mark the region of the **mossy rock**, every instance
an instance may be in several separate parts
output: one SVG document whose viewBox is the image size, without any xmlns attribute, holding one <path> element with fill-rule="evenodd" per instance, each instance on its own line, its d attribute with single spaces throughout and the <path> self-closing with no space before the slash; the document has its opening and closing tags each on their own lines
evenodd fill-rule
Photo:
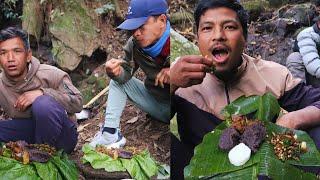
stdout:
<svg viewBox="0 0 320 180">
<path fill-rule="evenodd" d="M 249 1 L 241 2 L 241 3 L 246 10 L 251 11 L 255 11 L 264 10 L 269 7 L 269 5 L 267 1 L 263 0 L 253 0 Z"/>
<path fill-rule="evenodd" d="M 87 79 L 87 83 L 90 84 L 95 84 L 97 81 L 97 77 L 92 74 L 93 75 L 90 75 Z"/>
<path fill-rule="evenodd" d="M 171 49 L 170 54 L 172 62 L 173 61 L 178 57 L 185 55 L 189 55 L 200 54 L 198 47 L 183 36 L 178 33 L 172 29 L 171 28 L 170 35 L 171 45 Z"/>
<path fill-rule="evenodd" d="M 98 89 L 100 91 L 104 89 L 107 85 L 107 79 L 104 77 L 98 77 L 96 81 L 96 89 Z"/>
<path fill-rule="evenodd" d="M 41 5 L 39 0 L 24 0 L 23 3 L 24 4 L 23 7 L 22 24 L 22 28 L 28 32 L 28 34 L 30 34 L 36 37 L 37 41 L 39 41 L 43 27 L 44 21 L 44 17 Z"/>
<path fill-rule="evenodd" d="M 256 21 L 260 16 L 262 12 L 263 14 L 269 6 L 268 2 L 264 0 L 260 1 L 261 0 L 253 0 L 251 1 L 246 1 L 241 3 L 244 7 L 249 13 L 250 19 L 248 20 L 252 21 Z"/>
<path fill-rule="evenodd" d="M 51 17 L 52 21 L 49 25 L 49 30 L 57 42 L 53 44 L 53 49 L 57 62 L 60 67 L 71 71 L 75 69 L 79 64 L 82 59 L 81 56 L 86 56 L 90 57 L 94 51 L 96 49 L 100 47 L 102 42 L 98 37 L 97 29 L 93 20 L 89 14 L 92 14 L 91 10 L 88 9 L 84 4 L 85 4 L 83 0 L 67 0 L 62 3 L 58 4 L 53 11 Z M 70 54 L 74 54 L 74 58 L 70 57 Z M 71 50 L 73 52 L 68 52 Z"/>
<path fill-rule="evenodd" d="M 92 91 L 92 86 L 89 86 L 81 90 L 82 96 L 83 96 L 83 100 L 84 104 L 87 104 L 95 95 Z"/>
<path fill-rule="evenodd" d="M 285 4 L 289 3 L 289 0 L 268 0 L 269 2 L 270 7 L 276 7 L 277 8 Z"/>
<path fill-rule="evenodd" d="M 61 41 L 56 39 L 52 39 L 52 43 L 53 47 L 52 52 L 54 56 L 56 61 L 60 68 L 66 71 L 71 71 L 75 69 L 80 63 L 82 59 L 80 55 L 81 54 L 79 54 L 71 48 L 67 46 Z"/>
</svg>

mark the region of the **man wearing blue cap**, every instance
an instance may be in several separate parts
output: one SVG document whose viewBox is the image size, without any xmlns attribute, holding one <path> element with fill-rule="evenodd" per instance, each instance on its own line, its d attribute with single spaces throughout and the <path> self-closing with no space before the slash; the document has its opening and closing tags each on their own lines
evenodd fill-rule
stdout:
<svg viewBox="0 0 320 180">
<path fill-rule="evenodd" d="M 124 59 L 111 59 L 105 63 L 107 73 L 111 80 L 109 86 L 109 92 L 104 125 L 101 132 L 98 132 L 89 145 L 94 147 L 98 144 L 110 147 L 117 148 L 122 146 L 127 142 L 121 134 L 119 130 L 120 118 L 128 98 L 138 107 L 149 114 L 154 118 L 164 122 L 169 123 L 170 115 L 170 78 L 169 74 L 170 60 L 170 24 L 166 15 L 168 8 L 166 0 L 131 0 L 125 21 L 116 28 L 118 29 L 130 31 L 131 35 L 124 48 L 125 54 Z M 144 83 L 132 76 L 139 67 L 143 70 L 146 76 Z"/>
</svg>

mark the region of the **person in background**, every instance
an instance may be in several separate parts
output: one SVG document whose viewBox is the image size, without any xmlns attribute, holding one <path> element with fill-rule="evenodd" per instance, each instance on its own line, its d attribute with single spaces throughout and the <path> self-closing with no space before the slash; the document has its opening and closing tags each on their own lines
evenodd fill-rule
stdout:
<svg viewBox="0 0 320 180">
<path fill-rule="evenodd" d="M 78 135 L 75 122 L 70 119 L 68 114 L 73 114 L 82 110 L 82 97 L 79 91 L 73 85 L 67 73 L 53 66 L 42 64 L 32 55 L 28 40 L 28 35 L 21 29 L 14 27 L 8 27 L 0 31 L 0 64 L 2 68 L 2 72 L 0 75 L 0 105 L 11 119 L 0 120 L 0 141 L 5 142 L 22 140 L 28 143 L 47 144 L 63 150 L 68 153 L 72 152 L 76 145 Z"/>
<path fill-rule="evenodd" d="M 197 5 L 194 14 L 199 49 L 202 55 L 194 55 L 182 56 L 173 63 L 170 69 L 170 77 L 172 89 L 172 112 L 176 112 L 180 141 L 172 135 L 171 160 L 171 179 L 183 179 L 183 169 L 189 163 L 195 148 L 202 140 L 205 134 L 211 131 L 223 121 L 223 116 L 220 111 L 227 105 L 241 96 L 262 95 L 268 92 L 273 94 L 278 100 L 281 107 L 289 112 L 278 119 L 275 123 L 281 126 L 294 129 L 302 129 L 307 131 L 320 150 L 320 89 L 314 88 L 307 86 L 299 78 L 294 78 L 287 68 L 277 63 L 256 58 L 251 57 L 243 53 L 246 44 L 248 15 L 245 9 L 235 0 L 200 0 Z M 216 70 L 210 74 L 208 71 L 214 65 Z"/>
<path fill-rule="evenodd" d="M 112 79 L 109 84 L 109 93 L 108 97 L 104 124 L 101 131 L 98 132 L 89 145 L 94 147 L 99 144 L 108 147 L 118 148 L 125 145 L 126 141 L 119 130 L 120 126 L 120 118 L 128 98 L 139 108 L 146 112 L 154 118 L 169 124 L 170 116 L 170 78 L 169 74 L 170 60 L 170 24 L 167 17 L 168 6 L 166 0 L 131 0 L 128 8 L 128 12 L 125 21 L 116 28 L 128 31 L 131 35 L 124 48 L 125 55 L 124 59 L 110 59 L 105 64 L 107 75 Z M 144 82 L 143 82 L 132 76 L 139 67 L 146 75 Z"/>
<path fill-rule="evenodd" d="M 318 18 L 317 22 L 310 27 L 303 30 L 299 33 L 295 42 L 293 50 L 294 52 L 290 54 L 287 58 L 286 65 L 294 77 L 300 78 L 304 82 L 308 85 L 311 85 L 315 87 L 320 87 L 320 59 L 319 55 L 320 45 L 320 19 Z M 316 0 L 315 3 L 316 7 L 320 7 L 320 1 Z"/>
</svg>

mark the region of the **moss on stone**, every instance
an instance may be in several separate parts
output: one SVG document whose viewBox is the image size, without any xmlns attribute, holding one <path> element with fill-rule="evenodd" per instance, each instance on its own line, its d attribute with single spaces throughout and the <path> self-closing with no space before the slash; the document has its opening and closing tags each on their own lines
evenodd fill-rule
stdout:
<svg viewBox="0 0 320 180">
<path fill-rule="evenodd" d="M 269 3 L 265 0 L 252 0 L 248 1 L 242 2 L 241 3 L 246 10 L 251 11 L 260 11 L 264 10 L 269 7 Z"/>
<path fill-rule="evenodd" d="M 172 61 L 176 59 L 177 57 L 185 55 L 200 54 L 198 47 L 194 44 L 178 33 L 171 29 L 171 49 L 170 53 L 171 59 Z"/>
<path fill-rule="evenodd" d="M 99 91 L 103 90 L 107 85 L 107 81 L 105 77 L 98 77 L 96 81 L 96 87 L 98 90 Z"/>
</svg>

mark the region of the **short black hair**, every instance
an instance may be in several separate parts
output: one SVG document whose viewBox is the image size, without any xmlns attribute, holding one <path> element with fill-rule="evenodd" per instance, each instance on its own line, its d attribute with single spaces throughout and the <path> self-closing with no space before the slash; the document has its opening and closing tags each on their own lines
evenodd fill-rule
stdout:
<svg viewBox="0 0 320 180">
<path fill-rule="evenodd" d="M 24 46 L 25 49 L 28 50 L 30 49 L 30 45 L 28 39 L 28 34 L 24 31 L 21 29 L 17 27 L 8 27 L 6 28 L 1 30 L 0 33 L 0 43 L 9 39 L 15 38 L 18 37 L 22 39 Z"/>
<path fill-rule="evenodd" d="M 221 7 L 225 7 L 235 11 L 239 19 L 243 30 L 243 34 L 245 38 L 246 39 L 247 39 L 248 29 L 248 23 L 249 17 L 248 13 L 243 7 L 237 0 L 201 0 L 197 3 L 194 14 L 194 18 L 196 23 L 196 31 L 198 31 L 199 26 L 199 22 L 201 17 L 208 9 Z"/>
</svg>

